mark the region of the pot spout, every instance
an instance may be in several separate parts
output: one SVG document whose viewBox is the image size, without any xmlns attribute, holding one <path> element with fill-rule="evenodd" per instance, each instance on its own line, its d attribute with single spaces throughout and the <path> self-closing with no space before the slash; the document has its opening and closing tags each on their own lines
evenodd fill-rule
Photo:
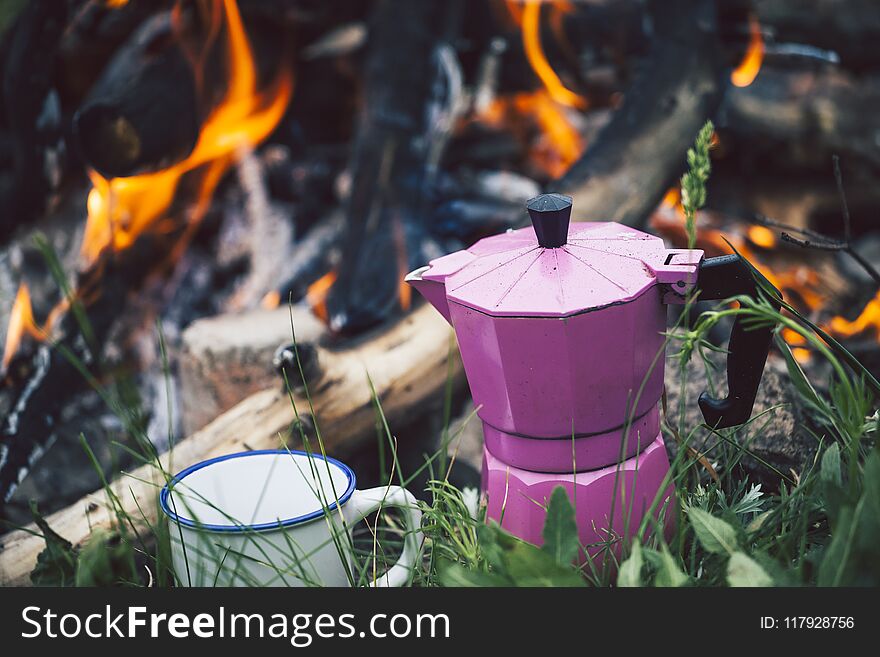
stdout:
<svg viewBox="0 0 880 657">
<path fill-rule="evenodd" d="M 426 265 L 415 270 L 406 275 L 404 281 L 413 287 L 451 324 L 451 318 L 444 283 L 436 281 L 423 279 L 422 274 L 426 272 L 432 266 Z"/>
</svg>

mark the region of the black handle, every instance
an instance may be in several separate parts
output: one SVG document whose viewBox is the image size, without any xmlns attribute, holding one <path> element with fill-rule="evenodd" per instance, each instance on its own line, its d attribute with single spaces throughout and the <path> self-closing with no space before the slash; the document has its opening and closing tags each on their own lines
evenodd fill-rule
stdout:
<svg viewBox="0 0 880 657">
<path fill-rule="evenodd" d="M 729 341 L 727 364 L 728 396 L 723 399 L 712 398 L 705 392 L 699 397 L 699 405 L 707 425 L 717 428 L 725 428 L 745 423 L 750 417 L 772 339 L 772 327 L 762 327 L 749 330 L 742 323 L 743 317 L 736 317 Z M 747 295 L 757 298 L 763 286 L 776 291 L 776 296 L 781 297 L 779 292 L 738 253 L 703 260 L 700 266 L 697 283 L 700 300 L 721 299 L 738 295 Z M 778 310 L 782 304 L 768 295 L 770 303 Z"/>
</svg>

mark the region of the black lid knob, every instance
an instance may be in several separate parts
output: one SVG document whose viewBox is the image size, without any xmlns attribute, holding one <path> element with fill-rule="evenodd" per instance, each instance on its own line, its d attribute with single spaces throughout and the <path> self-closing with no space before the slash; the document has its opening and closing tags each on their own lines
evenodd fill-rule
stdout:
<svg viewBox="0 0 880 657">
<path fill-rule="evenodd" d="M 544 247 L 551 248 L 561 247 L 567 242 L 567 238 L 572 205 L 572 197 L 556 193 L 538 195 L 527 202 L 527 209 L 531 218 L 539 244 Z"/>
</svg>

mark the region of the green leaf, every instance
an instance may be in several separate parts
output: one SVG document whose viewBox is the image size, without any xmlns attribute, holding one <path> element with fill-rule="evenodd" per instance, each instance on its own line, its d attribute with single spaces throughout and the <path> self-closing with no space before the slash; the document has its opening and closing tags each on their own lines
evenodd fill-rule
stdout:
<svg viewBox="0 0 880 657">
<path fill-rule="evenodd" d="M 859 504 L 854 511 L 850 505 L 841 508 L 835 523 L 832 540 L 823 553 L 817 579 L 817 586 L 839 586 L 848 582 L 849 576 L 853 570 L 853 565 L 850 560 L 850 551 L 858 525 L 858 520 L 863 504 Z"/>
<path fill-rule="evenodd" d="M 544 539 L 543 550 L 552 556 L 558 564 L 566 566 L 571 565 L 576 558 L 580 549 L 575 513 L 566 490 L 561 486 L 557 486 L 552 491 L 542 535 Z"/>
<path fill-rule="evenodd" d="M 732 587 L 768 587 L 773 585 L 773 580 L 760 564 L 741 551 L 737 551 L 732 554 L 728 563 L 727 574 L 727 578 L 728 584 Z"/>
<path fill-rule="evenodd" d="M 661 548 L 659 565 L 655 576 L 654 583 L 656 587 L 680 587 L 688 584 L 689 580 L 688 576 L 684 573 L 675 561 L 665 544 Z"/>
<path fill-rule="evenodd" d="M 511 582 L 500 576 L 494 574 L 479 571 L 469 570 L 459 563 L 451 563 L 442 567 L 438 567 L 438 578 L 441 585 L 445 587 L 497 587 L 510 586 Z"/>
<path fill-rule="evenodd" d="M 618 587 L 639 587 L 642 585 L 641 578 L 641 574 L 644 563 L 640 542 L 636 541 L 632 544 L 631 555 L 621 564 L 618 576 L 617 583 Z"/>
<path fill-rule="evenodd" d="M 689 507 L 687 511 L 689 520 L 700 543 L 708 552 L 732 554 L 736 550 L 738 542 L 735 529 L 725 521 L 695 507 Z"/>
<path fill-rule="evenodd" d="M 579 572 L 569 564 L 562 565 L 557 562 L 552 555 L 540 548 L 529 543 L 521 542 L 505 553 L 505 572 L 517 587 L 581 587 L 587 585 Z"/>
<path fill-rule="evenodd" d="M 841 472 L 840 450 L 838 444 L 836 442 L 827 448 L 821 459 L 820 472 L 821 479 L 825 482 L 839 487 L 842 483 Z"/>
<path fill-rule="evenodd" d="M 94 530 L 79 554 L 76 571 L 76 586 L 83 587 L 111 586 L 136 576 L 132 571 L 134 561 L 130 544 L 120 540 L 118 536 L 99 528 Z"/>
<path fill-rule="evenodd" d="M 865 462 L 863 480 L 864 489 L 863 493 L 868 509 L 868 516 L 876 522 L 880 517 L 880 455 L 875 449 L 868 457 Z"/>
<path fill-rule="evenodd" d="M 38 556 L 36 565 L 30 575 L 31 582 L 37 586 L 68 586 L 73 584 L 77 562 L 77 554 L 71 543 L 53 531 L 40 513 L 35 502 L 31 502 L 31 513 L 46 542 L 46 547 Z"/>
</svg>

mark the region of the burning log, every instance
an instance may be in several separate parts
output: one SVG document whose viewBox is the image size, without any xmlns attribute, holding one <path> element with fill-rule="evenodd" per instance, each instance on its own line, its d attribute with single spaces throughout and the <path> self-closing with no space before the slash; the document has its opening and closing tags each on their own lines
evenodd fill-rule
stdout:
<svg viewBox="0 0 880 657">
<path fill-rule="evenodd" d="M 653 44 L 644 66 L 627 90 L 623 104 L 584 155 L 560 178 L 549 185 L 550 189 L 572 195 L 576 206 L 591 220 L 611 220 L 633 225 L 643 224 L 685 162 L 686 149 L 693 136 L 713 113 L 720 102 L 724 87 L 724 59 L 715 25 L 714 2 L 703 0 L 677 0 L 651 3 L 651 9 L 656 28 Z"/>
<path fill-rule="evenodd" d="M 435 146 L 444 144 L 448 134 L 431 134 L 439 120 L 431 120 L 431 109 L 436 114 L 435 88 L 440 68 L 438 47 L 445 20 L 454 15 L 458 3 L 439 0 L 381 0 L 376 6 L 370 26 L 370 43 L 365 72 L 365 97 L 351 164 L 352 186 L 346 214 L 345 242 L 337 279 L 331 288 L 326 302 L 330 327 L 339 332 L 355 332 L 377 324 L 407 304 L 408 297 L 399 293 L 405 273 L 419 263 L 424 235 L 424 213 L 430 166 L 440 158 Z"/>
<path fill-rule="evenodd" d="M 367 374 L 371 379 L 389 422 L 393 424 L 411 413 L 413 409 L 441 395 L 447 380 L 447 360 L 455 351 L 449 349 L 449 328 L 446 322 L 430 307 L 424 307 L 349 349 L 334 352 L 318 347 L 322 384 L 310 389 L 311 400 L 323 438 L 331 451 L 347 447 L 362 439 L 375 436 L 375 416 Z M 173 452 L 173 469 L 178 470 L 201 460 L 242 450 L 278 447 L 278 436 L 291 437 L 291 424 L 298 420 L 287 394 L 277 386 L 251 396 L 201 430 L 175 445 Z M 52 529 L 75 544 L 81 544 L 95 528 L 110 528 L 116 520 L 115 512 L 108 508 L 104 493 L 99 491 L 46 518 Z M 147 464 L 112 484 L 122 506 L 140 527 L 158 522 L 156 504 L 152 503 L 164 479 L 154 466 Z M 26 585 L 39 553 L 46 547 L 35 526 L 12 532 L 0 538 L 0 585 Z M 309 407 L 304 396 L 297 393 L 294 397 L 298 413 L 303 414 Z M 172 453 L 161 456 L 162 468 L 171 468 Z M 454 369 L 456 388 L 464 381 L 457 363 Z M 313 419 L 304 416 L 298 419 L 307 426 Z"/>
<path fill-rule="evenodd" d="M 146 20 L 158 12 L 169 10 L 176 0 L 127 0 L 123 2 L 97 2 L 93 0 L 80 0 L 70 5 L 75 6 L 58 44 L 58 58 L 55 82 L 64 105 L 74 107 L 79 105 L 114 54 Z"/>
<path fill-rule="evenodd" d="M 197 142 L 205 110 L 197 91 L 196 72 L 185 50 L 180 34 L 180 21 L 170 11 L 160 13 L 148 20 L 115 55 L 75 116 L 74 129 L 79 149 L 87 164 L 107 178 L 132 175 L 149 170 L 153 171 L 170 166 L 188 156 Z"/>
<path fill-rule="evenodd" d="M 857 76 L 838 66 L 825 65 L 817 68 L 799 69 L 765 67 L 751 86 L 730 90 L 725 100 L 722 125 L 732 133 L 734 150 L 738 143 L 748 145 L 754 154 L 756 144 L 765 144 L 762 157 L 770 158 L 778 169 L 811 168 L 825 171 L 832 153 L 841 155 L 848 166 L 861 162 L 876 170 L 880 165 L 880 154 L 874 137 L 880 130 L 880 75 L 874 73 Z"/>
<path fill-rule="evenodd" d="M 774 49 L 783 50 L 782 46 L 792 46 L 784 50 L 798 52 L 809 51 L 811 47 L 824 50 L 838 56 L 843 64 L 849 68 L 863 70 L 880 65 L 880 50 L 877 45 L 880 34 L 880 4 L 871 0 L 760 0 L 752 0 L 752 5 L 761 23 L 772 31 Z M 808 47 L 797 47 L 803 44 Z"/>
<path fill-rule="evenodd" d="M 109 332 L 132 289 L 137 289 L 154 268 L 158 255 L 168 250 L 164 242 L 144 238 L 121 259 L 110 253 L 78 277 L 76 296 L 57 307 L 56 313 L 62 313 L 76 303 L 78 307 L 62 316 L 53 342 L 38 345 L 31 353 L 25 350 L 12 357 L 2 380 L 3 417 L 0 426 L 0 507 L 7 502 L 30 467 L 54 439 L 54 429 L 63 404 L 89 385 L 88 376 L 98 376 L 98 363 Z M 19 309 L 30 318 L 30 304 L 28 299 Z"/>
</svg>

